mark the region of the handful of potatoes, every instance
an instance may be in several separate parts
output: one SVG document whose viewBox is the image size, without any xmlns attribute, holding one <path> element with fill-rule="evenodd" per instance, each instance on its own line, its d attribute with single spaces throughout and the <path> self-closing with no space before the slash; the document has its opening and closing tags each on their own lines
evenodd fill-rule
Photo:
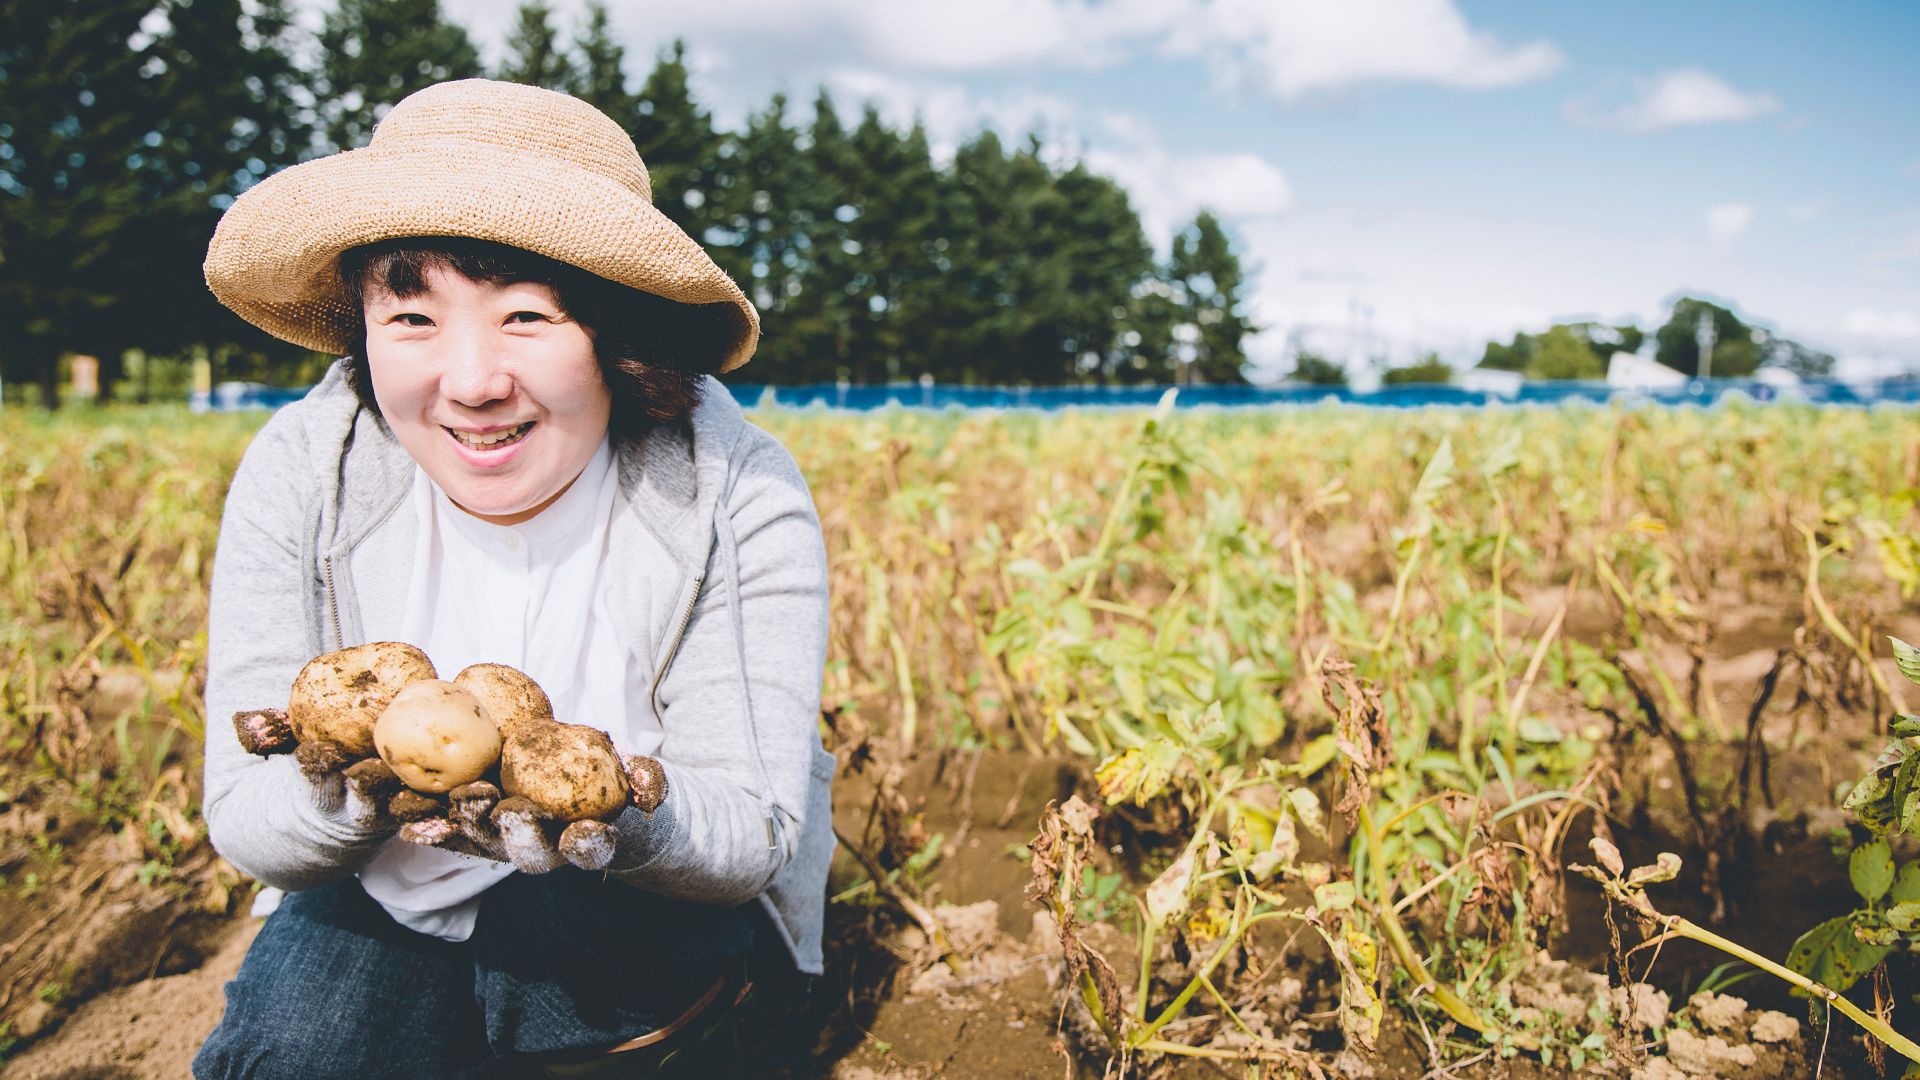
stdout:
<svg viewBox="0 0 1920 1080">
<path fill-rule="evenodd" d="M 502 664 L 477 664 L 442 682 L 425 654 L 407 643 L 381 642 L 326 653 L 310 661 L 293 682 L 288 709 L 240 712 L 233 717 L 242 748 L 260 756 L 291 752 L 311 778 L 339 771 L 361 800 L 401 823 L 402 839 L 512 861 L 519 869 L 542 873 L 567 861 L 595 870 L 610 862 L 615 841 L 610 823 L 630 802 L 651 813 L 664 796 L 664 774 L 654 760 L 635 756 L 622 761 L 607 734 L 595 728 L 555 722 L 549 698 L 529 676 Z"/>
</svg>

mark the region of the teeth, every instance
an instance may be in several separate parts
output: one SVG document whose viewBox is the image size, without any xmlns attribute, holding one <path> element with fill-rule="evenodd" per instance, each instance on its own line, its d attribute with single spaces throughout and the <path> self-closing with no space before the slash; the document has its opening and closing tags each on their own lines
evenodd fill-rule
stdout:
<svg viewBox="0 0 1920 1080">
<path fill-rule="evenodd" d="M 483 434 L 448 428 L 449 432 L 465 445 L 474 449 L 486 449 L 502 443 L 515 441 L 531 428 L 531 421 L 514 427 Z"/>
</svg>

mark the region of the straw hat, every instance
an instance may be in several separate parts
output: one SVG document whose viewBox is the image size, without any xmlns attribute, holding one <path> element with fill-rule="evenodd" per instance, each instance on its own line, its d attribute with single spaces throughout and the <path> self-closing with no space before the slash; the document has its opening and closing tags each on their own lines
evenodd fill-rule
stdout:
<svg viewBox="0 0 1920 1080">
<path fill-rule="evenodd" d="M 258 327 L 295 344 L 341 356 L 361 348 L 352 335 L 360 317 L 338 274 L 338 256 L 348 248 L 400 236 L 460 236 L 500 242 L 566 262 L 603 277 L 683 304 L 732 304 L 733 335 L 722 372 L 746 363 L 758 341 L 758 314 L 737 285 L 716 266 L 703 248 L 652 205 L 649 177 L 631 139 L 615 122 L 588 104 L 560 93 L 518 84 L 476 79 L 441 83 L 407 96 L 383 118 L 368 146 L 291 167 L 258 183 L 235 201 L 219 222 L 203 269 L 217 299 Z"/>
</svg>

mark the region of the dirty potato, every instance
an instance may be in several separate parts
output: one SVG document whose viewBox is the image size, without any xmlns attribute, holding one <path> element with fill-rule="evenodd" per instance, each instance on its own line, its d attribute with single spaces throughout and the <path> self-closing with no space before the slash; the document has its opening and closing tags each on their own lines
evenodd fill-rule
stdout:
<svg viewBox="0 0 1920 1080">
<path fill-rule="evenodd" d="M 506 797 L 522 796 L 549 818 L 566 821 L 589 819 L 609 820 L 619 814 L 629 800 L 629 784 L 609 735 L 595 728 L 548 721 L 531 721 L 518 725 L 505 741 L 501 757 L 501 788 Z"/>
<path fill-rule="evenodd" d="M 308 662 L 293 682 L 287 718 L 300 744 L 335 744 L 348 760 L 360 760 L 375 754 L 373 728 L 380 715 L 407 685 L 437 677 L 429 657 L 413 646 L 397 642 L 379 642 L 325 653 Z"/>
<path fill-rule="evenodd" d="M 419 792 L 442 793 L 480 779 L 499 758 L 502 744 L 500 733 L 482 702 L 465 688 L 450 682 L 427 680 L 413 683 L 401 691 L 379 717 L 372 735 L 381 758 L 407 786 Z"/>
<path fill-rule="evenodd" d="M 452 680 L 473 694 L 487 709 L 504 738 L 510 735 L 517 725 L 526 720 L 553 720 L 553 710 L 549 698 L 532 678 L 510 666 L 491 663 L 469 665 Z"/>
</svg>

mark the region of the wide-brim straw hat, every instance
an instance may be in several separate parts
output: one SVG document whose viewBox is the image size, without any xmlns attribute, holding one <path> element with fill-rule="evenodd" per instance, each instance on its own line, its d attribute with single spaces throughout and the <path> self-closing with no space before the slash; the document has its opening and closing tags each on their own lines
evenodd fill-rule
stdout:
<svg viewBox="0 0 1920 1080">
<path fill-rule="evenodd" d="M 204 267 L 207 283 L 220 302 L 275 337 L 336 356 L 358 351 L 361 314 L 339 275 L 339 255 L 348 248 L 406 236 L 457 236 L 495 241 L 563 261 L 602 277 L 685 305 L 727 304 L 731 334 L 721 372 L 737 368 L 751 356 L 758 339 L 758 314 L 736 283 L 720 270 L 699 244 L 652 205 L 649 176 L 629 136 L 615 122 L 585 102 L 557 92 L 518 84 L 476 79 L 442 83 L 416 92 L 395 105 L 378 126 L 369 145 L 291 167 L 260 182 L 234 201 L 217 226 Z"/>
</svg>

